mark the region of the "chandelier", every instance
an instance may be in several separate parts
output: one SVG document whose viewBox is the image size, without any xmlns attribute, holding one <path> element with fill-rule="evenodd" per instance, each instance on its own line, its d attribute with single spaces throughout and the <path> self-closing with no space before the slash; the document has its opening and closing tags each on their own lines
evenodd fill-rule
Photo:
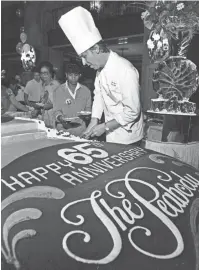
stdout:
<svg viewBox="0 0 199 270">
<path fill-rule="evenodd" d="M 21 55 L 21 59 L 23 67 L 25 71 L 31 71 L 35 65 L 36 61 L 36 54 L 34 49 L 33 46 L 29 45 L 27 42 L 27 35 L 25 32 L 25 28 L 23 25 L 20 29 L 20 42 L 16 45 L 16 49 L 17 53 Z M 20 18 L 24 16 L 24 10 L 23 10 L 19 8 L 16 11 L 16 16 Z M 24 1 L 24 4 L 26 4 L 26 1 Z"/>
<path fill-rule="evenodd" d="M 103 2 L 101 1 L 90 1 L 90 10 L 95 11 L 99 13 L 101 10 L 103 6 Z"/>
</svg>

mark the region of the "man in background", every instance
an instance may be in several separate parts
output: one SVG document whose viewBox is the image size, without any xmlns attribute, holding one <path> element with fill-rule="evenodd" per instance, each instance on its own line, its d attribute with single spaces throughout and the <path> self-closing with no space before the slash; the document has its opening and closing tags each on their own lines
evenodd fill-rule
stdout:
<svg viewBox="0 0 199 270">
<path fill-rule="evenodd" d="M 39 71 L 35 68 L 33 71 L 33 79 L 27 82 L 24 92 L 24 96 L 25 104 L 32 107 L 40 109 L 39 108 L 36 103 L 39 103 L 43 94 L 42 85 L 41 78 L 40 80 L 40 75 Z"/>
<path fill-rule="evenodd" d="M 24 105 L 25 105 L 24 98 L 24 88 L 25 90 L 23 83 L 22 85 L 22 80 L 20 75 L 18 74 L 16 74 L 14 79 L 14 83 L 12 84 L 10 84 L 10 88 L 14 94 L 17 101 Z"/>
<path fill-rule="evenodd" d="M 69 64 L 66 68 L 65 75 L 66 73 L 66 82 L 58 87 L 54 92 L 53 103 L 53 108 L 55 117 L 57 122 L 57 127 L 56 125 L 57 130 L 61 130 L 66 131 L 76 136 L 81 136 L 86 129 L 86 116 L 79 117 L 79 113 L 83 111 L 86 112 L 91 112 L 91 94 L 89 89 L 85 86 L 79 83 L 79 80 L 81 76 L 81 72 L 79 66 L 75 64 Z"/>
</svg>

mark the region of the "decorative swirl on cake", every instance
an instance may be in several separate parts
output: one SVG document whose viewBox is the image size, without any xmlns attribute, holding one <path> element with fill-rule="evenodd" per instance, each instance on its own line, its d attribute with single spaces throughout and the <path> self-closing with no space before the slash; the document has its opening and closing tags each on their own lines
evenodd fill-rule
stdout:
<svg viewBox="0 0 199 270">
<path fill-rule="evenodd" d="M 149 156 L 149 160 L 150 159 L 156 163 L 163 164 L 166 162 L 162 159 L 165 159 L 171 160 L 173 161 L 171 162 L 176 165 L 181 167 L 181 166 L 185 165 L 184 164 L 178 161 L 173 160 L 172 159 L 172 157 L 164 156 L 166 155 L 156 154 L 150 154 Z"/>
<path fill-rule="evenodd" d="M 75 222 L 71 221 L 65 217 L 65 214 L 66 210 L 67 210 L 72 206 L 78 203 L 80 203 L 86 201 L 90 201 L 89 197 L 88 199 L 84 199 L 75 201 L 68 204 L 64 207 L 62 208 L 61 213 L 61 217 L 67 224 L 71 224 L 77 226 L 78 226 L 84 223 L 84 217 L 81 215 L 77 215 L 76 218 L 80 221 Z"/>
<path fill-rule="evenodd" d="M 108 216 L 103 212 L 99 206 L 96 201 L 97 198 L 101 197 L 102 193 L 102 192 L 97 190 L 93 192 L 92 191 L 91 197 L 88 199 L 83 199 L 82 201 L 89 200 L 93 209 L 97 216 L 102 222 L 109 232 L 113 242 L 113 247 L 109 254 L 105 257 L 101 259 L 93 260 L 83 258 L 76 255 L 70 250 L 68 243 L 68 239 L 73 236 L 78 234 L 79 235 L 84 235 L 83 239 L 85 243 L 87 243 L 91 241 L 91 237 L 90 236 L 87 232 L 80 230 L 75 230 L 66 234 L 63 239 L 62 243 L 64 251 L 72 258 L 80 262 L 90 264 L 107 264 L 113 261 L 119 254 L 121 250 L 122 246 L 122 240 L 116 226 L 114 224 Z M 82 225 L 85 219 L 81 216 L 77 216 L 80 220 L 79 222 L 73 223 L 71 224 L 78 225 Z M 79 204 L 80 200 L 79 200 L 69 205 L 74 205 L 74 203 L 78 202 Z M 62 220 L 64 216 L 64 211 L 62 214 Z M 64 220 L 68 223 L 70 222 L 64 218 Z M 65 208 L 66 209 L 68 208 L 68 204 Z"/>
<path fill-rule="evenodd" d="M 113 197 L 116 198 L 120 198 L 118 199 L 125 198 L 125 194 L 123 192 L 119 191 L 117 191 L 117 195 L 115 195 L 109 191 L 109 187 L 114 183 L 115 184 L 117 182 L 122 182 L 125 180 L 123 179 L 119 179 L 112 181 L 108 183 L 107 184 L 105 187 L 105 189 L 107 193 L 108 194 Z"/>
<path fill-rule="evenodd" d="M 149 156 L 149 160 L 150 159 L 156 163 L 164 164 L 166 162 L 160 158 L 164 158 L 166 157 L 160 154 L 150 154 Z"/>
<path fill-rule="evenodd" d="M 5 221 L 3 225 L 3 240 L 4 248 L 2 245 L 2 253 L 5 258 L 6 262 L 10 264 L 13 264 L 16 269 L 20 269 L 21 265 L 16 255 L 16 246 L 19 240 L 26 238 L 32 237 L 36 235 L 36 231 L 31 229 L 23 230 L 17 233 L 13 238 L 11 244 L 11 249 L 9 243 L 9 233 L 12 228 L 16 225 L 22 222 L 32 220 L 38 219 L 42 216 L 42 212 L 38 209 L 34 208 L 24 208 L 26 209 L 21 209 L 14 212 L 9 215 Z M 28 188 L 24 190 L 21 190 L 11 195 L 2 201 L 2 206 L 1 210 L 3 211 L 6 207 L 15 202 L 25 199 L 35 198 L 56 199 L 61 199 L 66 195 L 63 191 L 57 188 L 48 186 L 36 186 L 34 187 Z"/>
<path fill-rule="evenodd" d="M 20 269 L 20 265 L 16 255 L 16 248 L 15 248 L 17 243 L 21 240 L 25 238 L 29 238 L 34 236 L 36 235 L 36 231 L 31 229 L 27 229 L 29 230 L 25 230 L 21 231 L 14 236 L 12 242 L 12 247 L 13 259 L 12 263 L 15 265 L 16 269 Z"/>
<path fill-rule="evenodd" d="M 150 170 L 158 172 L 167 177 L 168 178 L 164 178 L 160 175 L 157 175 L 157 178 L 162 181 L 168 182 L 172 180 L 172 177 L 168 174 L 167 173 L 160 170 L 154 168 L 144 167 L 138 167 L 136 168 L 135 168 L 131 170 L 126 174 L 125 179 L 128 178 L 132 178 L 130 177 L 129 177 L 131 173 L 132 173 L 137 170 L 147 170 L 151 171 Z"/>
<path fill-rule="evenodd" d="M 62 199 L 65 195 L 65 193 L 61 190 L 55 187 L 47 186 L 35 186 L 33 187 L 27 188 L 24 190 L 17 191 L 17 192 L 11 195 L 2 201 L 1 206 L 1 211 L 3 210 L 9 205 L 17 201 L 28 198 L 37 198 L 56 199 Z"/>
<path fill-rule="evenodd" d="M 170 231 L 173 235 L 176 241 L 176 247 L 174 251 L 166 255 L 156 254 L 149 252 L 135 244 L 135 243 L 132 238 L 132 233 L 133 231 L 138 229 L 140 230 L 144 230 L 146 236 L 150 236 L 151 235 L 151 231 L 147 228 L 142 226 L 136 226 L 131 229 L 128 234 L 129 240 L 134 248 L 140 252 L 148 256 L 159 259 L 169 259 L 174 258 L 181 254 L 184 249 L 184 244 L 182 236 L 180 232 L 176 226 L 166 215 L 153 205 L 151 204 L 159 198 L 159 191 L 154 186 L 149 183 L 142 180 L 131 178 L 129 176 L 134 169 L 127 173 L 125 179 L 125 183 L 126 187 L 133 197 L 143 204 L 146 208 L 152 212 L 156 216 L 160 218 L 161 220 Z M 142 184 L 147 187 L 147 186 L 154 192 L 154 196 L 151 200 L 147 200 L 138 194 L 131 186 L 131 182 L 136 182 Z"/>
<path fill-rule="evenodd" d="M 42 213 L 40 210 L 32 208 L 25 208 L 27 209 L 22 209 L 15 212 L 10 215 L 6 220 L 3 226 L 3 240 L 7 253 L 7 255 L 2 246 L 3 253 L 7 262 L 15 265 L 16 269 L 18 269 L 20 268 L 20 264 L 16 257 L 15 248 L 14 250 L 15 244 L 14 245 L 12 251 L 14 251 L 14 253 L 12 255 L 9 245 L 8 238 L 10 230 L 16 225 L 24 221 L 32 220 L 34 219 L 38 219 L 41 217 Z M 15 242 L 17 240 L 14 240 L 14 244 Z"/>
<path fill-rule="evenodd" d="M 193 237 L 195 249 L 196 259 L 196 265 L 195 270 L 198 270 L 199 268 L 199 225 L 198 221 L 199 215 L 199 198 L 196 198 L 193 202 L 190 209 L 190 224 Z"/>
<path fill-rule="evenodd" d="M 22 209 L 15 212 L 10 215 L 6 220 L 3 226 L 3 240 L 6 248 L 8 252 L 8 256 L 11 256 L 8 240 L 9 231 L 17 224 L 21 222 L 33 219 L 37 219 L 41 217 L 42 213 L 40 210 L 32 208 L 25 208 L 27 209 Z"/>
</svg>

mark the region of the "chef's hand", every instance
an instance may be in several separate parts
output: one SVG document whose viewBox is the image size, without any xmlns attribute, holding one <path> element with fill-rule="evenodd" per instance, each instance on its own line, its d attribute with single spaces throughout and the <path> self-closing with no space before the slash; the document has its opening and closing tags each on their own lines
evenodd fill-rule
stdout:
<svg viewBox="0 0 199 270">
<path fill-rule="evenodd" d="M 89 133 L 90 137 L 94 137 L 96 136 L 98 137 L 102 135 L 102 134 L 106 132 L 105 127 L 105 123 L 104 123 L 97 125 L 91 129 L 90 134 Z"/>
<path fill-rule="evenodd" d="M 98 119 L 94 118 L 92 118 L 90 122 L 90 123 L 85 131 L 81 136 L 83 138 L 88 139 L 90 137 L 91 131 L 96 125 L 97 127 L 98 121 Z"/>
</svg>

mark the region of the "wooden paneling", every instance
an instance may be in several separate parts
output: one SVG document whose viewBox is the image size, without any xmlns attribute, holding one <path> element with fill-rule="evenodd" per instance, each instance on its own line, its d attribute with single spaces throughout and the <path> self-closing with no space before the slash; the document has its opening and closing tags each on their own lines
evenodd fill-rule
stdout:
<svg viewBox="0 0 199 270">
<path fill-rule="evenodd" d="M 134 16 L 131 14 L 132 15 L 110 18 L 103 20 L 96 21 L 96 25 L 98 28 L 103 38 L 105 39 L 123 36 L 127 36 L 131 35 L 142 34 L 144 30 L 143 29 L 143 23 L 141 19 L 139 14 L 135 14 Z M 53 46 L 66 44 L 70 44 L 70 43 L 64 34 L 61 28 L 56 28 L 58 29 L 51 29 L 48 33 L 48 44 L 50 47 Z"/>
</svg>

